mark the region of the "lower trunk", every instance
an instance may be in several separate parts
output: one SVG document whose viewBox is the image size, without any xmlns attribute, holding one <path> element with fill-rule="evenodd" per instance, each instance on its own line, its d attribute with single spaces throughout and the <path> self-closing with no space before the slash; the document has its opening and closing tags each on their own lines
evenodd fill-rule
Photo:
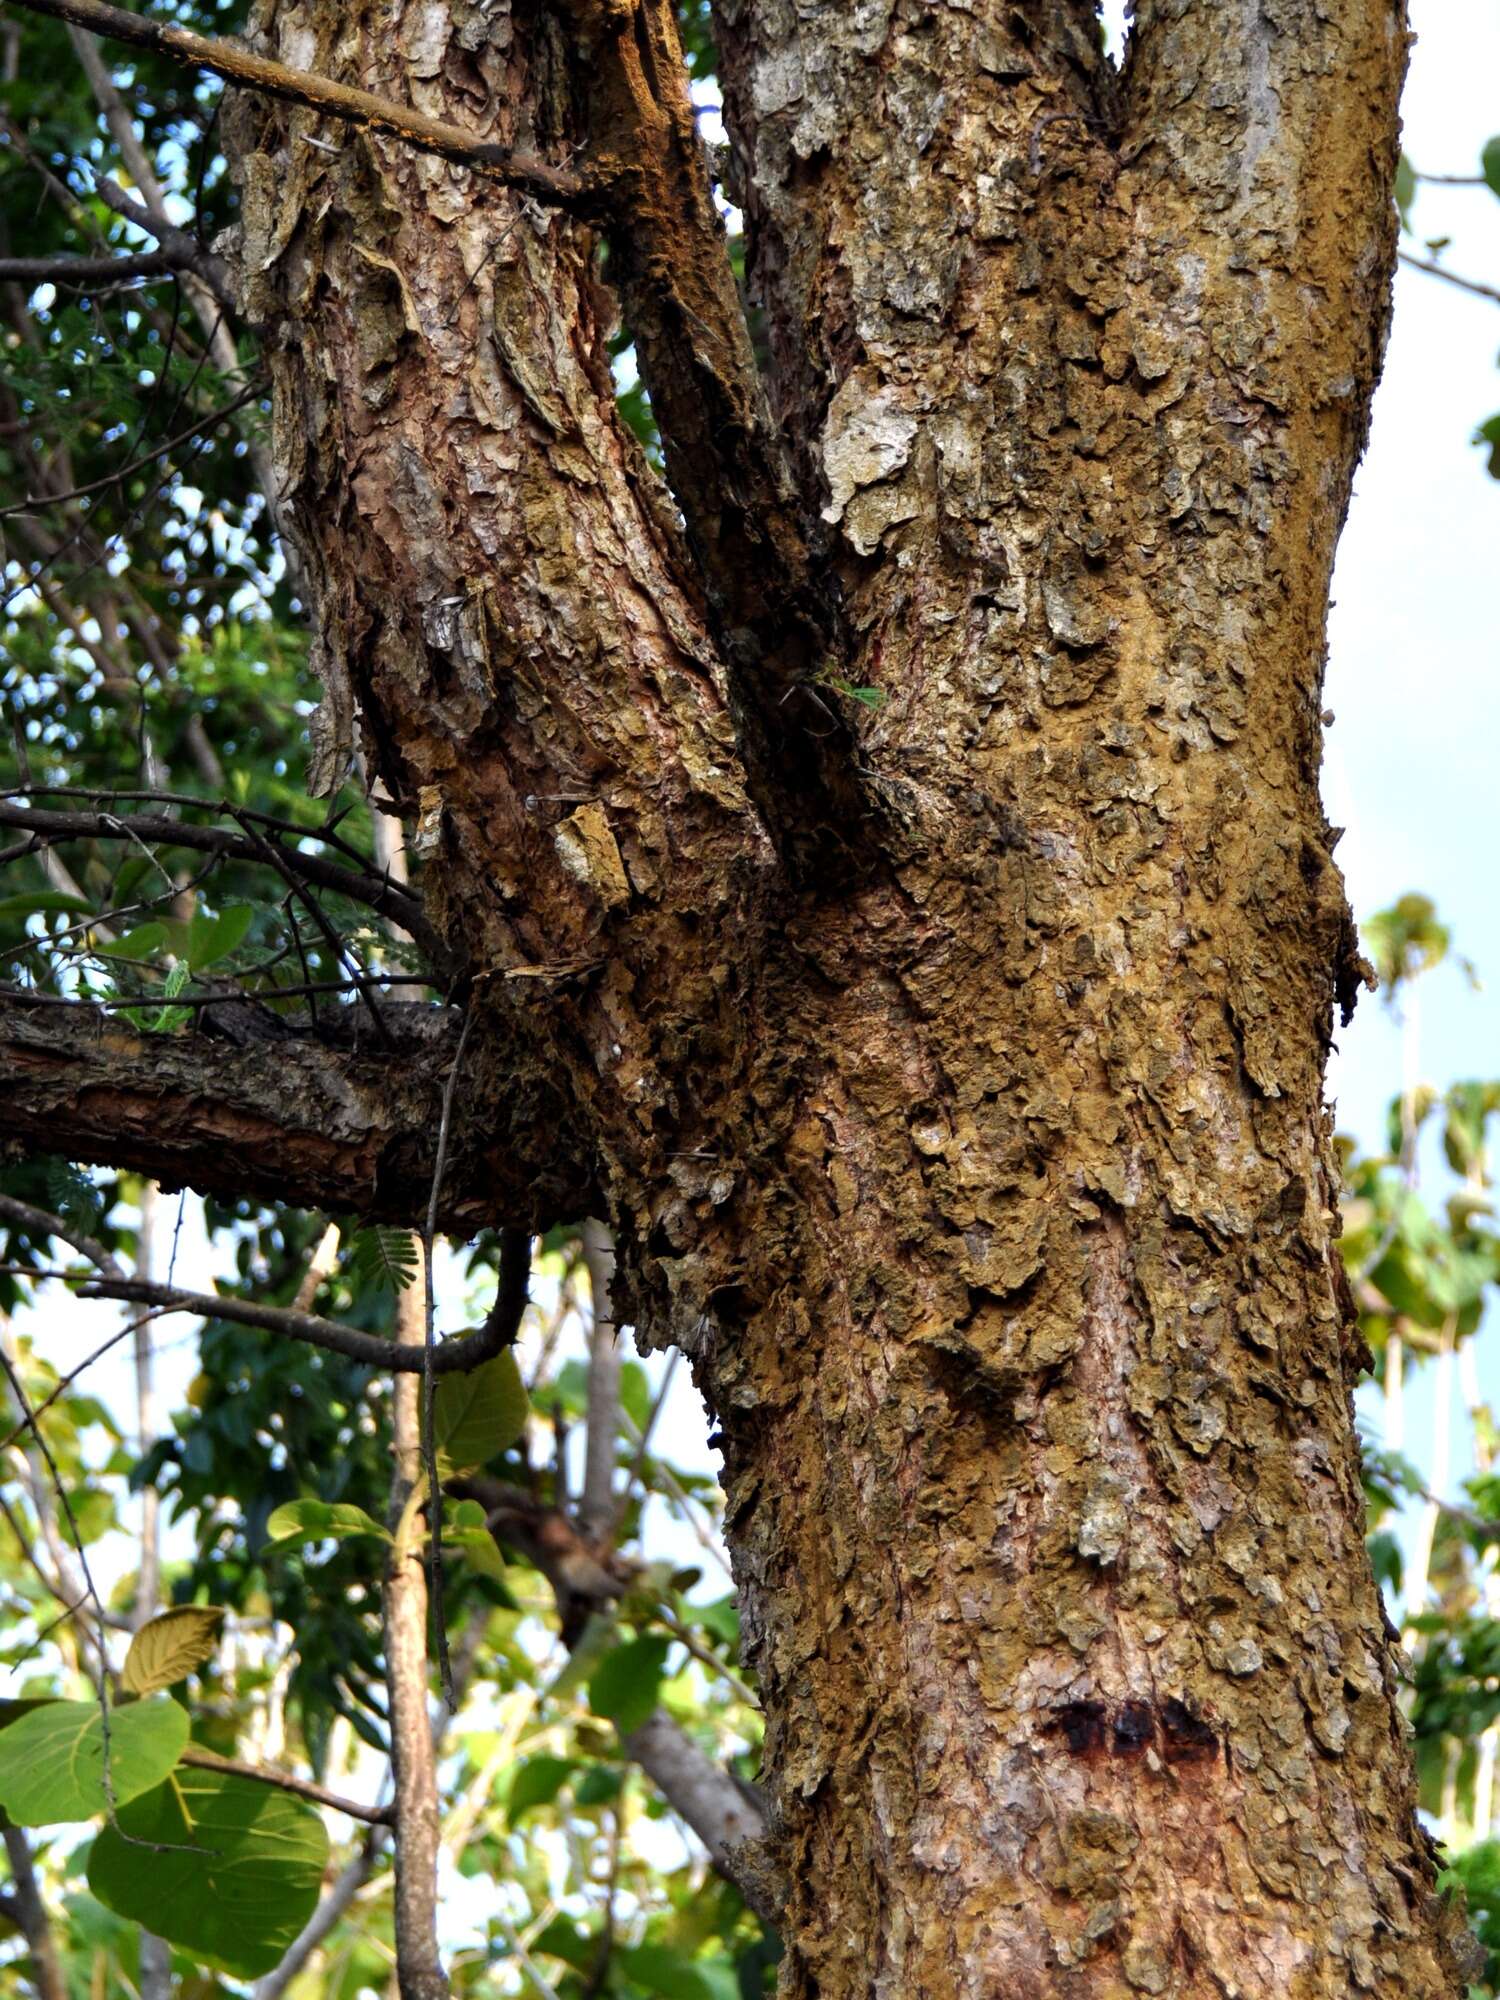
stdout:
<svg viewBox="0 0 1500 2000">
<path fill-rule="evenodd" d="M 946 944 L 940 968 L 908 955 L 900 984 L 854 975 L 827 1001 L 799 1057 L 795 1021 L 761 1038 L 804 1089 L 772 1164 L 717 1211 L 719 1231 L 738 1224 L 738 1276 L 712 1289 L 696 1361 L 723 1430 L 730 1537 L 745 1603 L 748 1656 L 761 1674 L 790 1895 L 782 1994 L 802 2000 L 1028 2000 L 1028 1996 L 1346 2000 L 1352 1992 L 1452 2000 L 1463 1924 L 1433 1907 L 1431 1850 L 1418 1826 L 1387 1625 L 1363 1549 L 1364 1509 L 1349 1386 L 1360 1363 L 1339 1262 L 1330 1127 L 1318 1104 L 1330 955 L 1319 950 L 1317 870 L 1284 871 L 1283 1009 L 1256 1029 L 1253 1083 L 1241 1054 L 1243 1031 L 1179 939 L 1132 951 L 1087 896 L 1051 909 L 1046 959 L 1077 978 L 1019 963 L 1009 984 Z M 1199 924 L 1200 949 L 1249 962 L 1255 936 Z M 1276 901 L 1264 861 L 1249 892 Z"/>
</svg>

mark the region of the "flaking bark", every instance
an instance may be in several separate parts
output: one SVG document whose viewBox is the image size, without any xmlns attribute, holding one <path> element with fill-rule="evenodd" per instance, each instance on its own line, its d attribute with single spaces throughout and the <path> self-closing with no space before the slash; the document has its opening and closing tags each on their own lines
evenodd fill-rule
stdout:
<svg viewBox="0 0 1500 2000">
<path fill-rule="evenodd" d="M 611 314 L 587 229 L 377 133 L 312 147 L 313 114 L 242 103 L 225 124 L 244 195 L 244 303 L 268 332 L 279 469 L 314 580 L 330 765 L 354 726 L 426 855 L 430 917 L 485 1006 L 480 1037 L 563 1112 L 619 1237 L 621 1314 L 691 1353 L 724 1434 L 730 1529 L 790 1890 L 781 1992 L 793 2000 L 1026 1995 L 1448 1999 L 1462 1989 L 1458 1919 L 1435 1904 L 1378 1597 L 1366 1563 L 1350 1386 L 1359 1364 L 1336 1250 L 1336 1183 L 1321 1081 L 1333 1013 L 1361 972 L 1316 784 L 1326 582 L 1378 365 L 1392 252 L 1390 197 L 1404 24 L 1386 0 L 1218 7 L 1144 0 L 1123 78 L 1104 64 L 1082 5 L 726 0 L 717 8 L 736 161 L 800 541 L 839 617 L 838 678 L 879 692 L 849 756 L 881 850 L 842 871 L 830 842 L 795 850 L 744 706 L 702 509 L 712 447 L 661 402 L 689 534 L 614 413 L 604 345 Z M 578 41 L 582 10 L 279 0 L 258 21 L 273 54 L 565 165 L 606 112 Z M 659 53 L 657 10 L 625 1 L 610 18 Z M 636 315 L 674 288 L 644 260 Z"/>
</svg>

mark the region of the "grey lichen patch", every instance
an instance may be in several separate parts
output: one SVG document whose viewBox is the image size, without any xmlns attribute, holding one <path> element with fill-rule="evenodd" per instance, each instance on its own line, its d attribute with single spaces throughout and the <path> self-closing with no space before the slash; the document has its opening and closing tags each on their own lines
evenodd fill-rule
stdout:
<svg viewBox="0 0 1500 2000">
<path fill-rule="evenodd" d="M 856 370 L 844 380 L 829 407 L 822 435 L 822 462 L 830 497 L 822 518 L 831 523 L 844 522 L 847 535 L 860 554 L 871 554 L 888 524 L 915 513 L 918 501 L 891 493 L 865 496 L 864 490 L 892 479 L 906 465 L 918 430 L 917 418 L 866 372 Z M 869 503 L 844 520 L 857 495 Z"/>
</svg>

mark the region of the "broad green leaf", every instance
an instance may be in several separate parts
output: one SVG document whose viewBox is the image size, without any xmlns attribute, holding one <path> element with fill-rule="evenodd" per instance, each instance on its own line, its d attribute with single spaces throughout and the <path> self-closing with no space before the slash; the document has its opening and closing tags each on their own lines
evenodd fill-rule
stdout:
<svg viewBox="0 0 1500 2000">
<path fill-rule="evenodd" d="M 122 1685 L 128 1693 L 146 1696 L 177 1683 L 212 1656 L 218 1641 L 222 1610 L 216 1607 L 182 1606 L 165 1611 L 148 1621 L 133 1637 L 122 1671 Z"/>
<path fill-rule="evenodd" d="M 467 1560 L 473 1568 L 500 1584 L 507 1583 L 506 1565 L 495 1539 L 487 1527 L 484 1508 L 473 1500 L 462 1500 L 450 1507 L 445 1514 L 443 1537 L 444 1547 Z"/>
<path fill-rule="evenodd" d="M 435 1394 L 434 1427 L 437 1448 L 455 1470 L 477 1467 L 515 1442 L 524 1430 L 530 1406 L 513 1351 L 508 1349 L 469 1372 L 444 1375 L 438 1381 Z"/>
<path fill-rule="evenodd" d="M 627 1734 L 643 1724 L 657 1707 L 670 1642 L 663 1637 L 649 1636 L 625 1643 L 608 1654 L 588 1680 L 589 1701 L 594 1713 L 613 1721 L 622 1734 Z"/>
<path fill-rule="evenodd" d="M 546 1693 L 553 1698 L 559 1698 L 585 1683 L 605 1658 L 614 1643 L 617 1630 L 615 1618 L 607 1614 L 595 1612 L 590 1614 L 583 1631 L 569 1658 L 548 1688 Z"/>
<path fill-rule="evenodd" d="M 156 919 L 141 924 L 115 940 L 106 948 L 109 955 L 134 960 L 143 959 L 162 949 L 166 943 L 168 934 L 166 924 Z"/>
<path fill-rule="evenodd" d="M 388 1531 L 361 1508 L 351 1503 L 332 1503 L 309 1499 L 284 1504 L 273 1511 L 267 1523 L 268 1540 L 263 1553 L 278 1553 L 293 1546 L 330 1539 L 334 1540 L 368 1536 L 391 1543 L 393 1539 Z"/>
<path fill-rule="evenodd" d="M 34 914 L 89 914 L 94 907 L 87 900 L 64 892 L 40 890 L 0 898 L 0 918 L 23 917 Z"/>
<path fill-rule="evenodd" d="M 255 913 L 253 905 L 231 905 L 215 918 L 200 912 L 194 916 L 189 931 L 186 952 L 187 964 L 194 973 L 201 972 L 229 956 L 243 941 L 253 922 Z"/>
<path fill-rule="evenodd" d="M 651 1994 L 663 1996 L 663 2000 L 715 2000 L 714 1988 L 699 1968 L 689 1960 L 663 1946 L 645 1944 L 623 1950 L 617 1955 L 630 1980 Z"/>
<path fill-rule="evenodd" d="M 507 1579 L 506 1567 L 495 1540 L 486 1529 L 458 1529 L 444 1534 L 444 1545 L 468 1561 L 472 1568 L 496 1582 L 504 1583 Z"/>
<path fill-rule="evenodd" d="M 275 1786 L 196 1766 L 184 1766 L 119 1813 L 119 1831 L 107 1826 L 93 1844 L 88 1866 L 89 1888 L 111 1910 L 141 1923 L 200 1960 L 247 1979 L 273 1970 L 316 1906 L 328 1850 L 328 1837 L 319 1814 Z"/>
<path fill-rule="evenodd" d="M 507 1821 L 513 1827 L 524 1813 L 538 1806 L 551 1804 L 579 1766 L 577 1759 L 538 1754 L 518 1768 L 512 1780 L 507 1801 Z"/>
<path fill-rule="evenodd" d="M 1492 192 L 1500 196 L 1500 134 L 1489 139 L 1482 148 L 1480 157 L 1481 171 L 1485 182 Z"/>
<path fill-rule="evenodd" d="M 0 1731 L 0 1803 L 18 1825 L 35 1826 L 90 1819 L 106 1810 L 108 1800 L 103 1780 L 103 1730 L 97 1703 L 58 1701 L 31 1711 Z M 159 1784 L 174 1765 L 189 1737 L 188 1713 L 169 1698 L 113 1707 L 110 1713 L 110 1780 L 115 1803 L 118 1807 Z"/>
</svg>

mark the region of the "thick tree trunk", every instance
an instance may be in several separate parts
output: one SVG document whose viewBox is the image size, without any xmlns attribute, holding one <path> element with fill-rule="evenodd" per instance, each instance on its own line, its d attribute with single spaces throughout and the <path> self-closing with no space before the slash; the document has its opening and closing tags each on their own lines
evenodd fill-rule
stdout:
<svg viewBox="0 0 1500 2000">
<path fill-rule="evenodd" d="M 524 1075 L 559 1104 L 620 1235 L 620 1289 L 641 1323 L 690 1352 L 723 1428 L 730 1515 L 791 1888 L 782 1994 L 800 1998 L 1454 1995 L 1461 1990 L 1455 1920 L 1435 1905 L 1378 1597 L 1368 1569 L 1349 1387 L 1359 1364 L 1336 1248 L 1336 1185 L 1321 1083 L 1334 1000 L 1349 1004 L 1361 970 L 1317 790 L 1323 610 L 1384 327 L 1402 21 L 1386 0 L 1219 7 L 1143 0 L 1125 76 L 1102 63 L 1090 8 L 1071 0 L 953 6 L 723 0 L 718 23 L 783 466 L 749 384 L 705 425 L 688 391 L 741 368 L 703 226 L 704 283 L 684 288 L 660 202 L 677 185 L 688 222 L 707 213 L 665 9 L 654 2 L 547 9 L 280 3 L 261 22 L 272 52 L 562 163 L 627 157 L 639 109 L 639 213 L 606 212 L 687 531 L 613 412 L 590 230 L 381 136 L 327 142 L 312 113 L 244 105 L 228 124 L 244 187 L 246 302 L 271 331 L 279 463 L 315 583 L 331 743 L 357 713 L 371 759 L 417 827 L 433 919 L 486 1011 L 475 1075 Z M 784 630 L 752 587 L 755 509 Z"/>
</svg>

